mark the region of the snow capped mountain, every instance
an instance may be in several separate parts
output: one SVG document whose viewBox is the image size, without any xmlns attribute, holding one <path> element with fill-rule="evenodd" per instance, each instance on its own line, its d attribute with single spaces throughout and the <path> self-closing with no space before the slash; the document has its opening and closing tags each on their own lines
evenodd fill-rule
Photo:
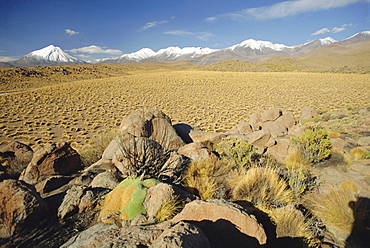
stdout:
<svg viewBox="0 0 370 248">
<path fill-rule="evenodd" d="M 271 42 L 267 41 L 256 40 L 252 39 L 249 39 L 244 41 L 239 44 L 238 44 L 225 49 L 228 49 L 233 51 L 236 50 L 238 48 L 248 48 L 254 50 L 258 50 L 262 51 L 265 49 L 269 49 L 277 51 L 281 51 L 288 48 L 292 48 L 291 47 L 281 44 L 275 44 Z"/>
<path fill-rule="evenodd" d="M 86 62 L 76 58 L 63 51 L 61 48 L 53 45 L 50 45 L 46 47 L 39 50 L 34 51 L 26 55 L 22 58 L 11 63 L 14 66 L 37 66 L 52 65 L 75 64 L 85 64 Z"/>
<path fill-rule="evenodd" d="M 143 48 L 138 51 L 120 56 L 115 58 L 110 58 L 91 60 L 85 62 L 74 57 L 63 51 L 61 48 L 51 45 L 39 50 L 34 51 L 28 54 L 21 59 L 3 64 L 6 66 L 25 66 L 70 64 L 99 63 L 114 63 L 118 64 L 144 62 L 160 62 L 187 61 L 196 64 L 209 64 L 230 59 L 235 59 L 243 61 L 254 62 L 264 61 L 277 56 L 288 57 L 297 57 L 308 53 L 317 49 L 335 44 L 337 47 L 348 45 L 370 39 L 370 31 L 363 31 L 341 41 L 337 41 L 329 37 L 322 39 L 317 39 L 300 45 L 292 46 L 287 46 L 282 44 L 278 44 L 267 41 L 249 39 L 235 45 L 222 49 L 216 49 L 197 47 L 186 47 L 182 48 L 175 46 L 162 49 L 156 52 L 149 48 Z"/>
</svg>

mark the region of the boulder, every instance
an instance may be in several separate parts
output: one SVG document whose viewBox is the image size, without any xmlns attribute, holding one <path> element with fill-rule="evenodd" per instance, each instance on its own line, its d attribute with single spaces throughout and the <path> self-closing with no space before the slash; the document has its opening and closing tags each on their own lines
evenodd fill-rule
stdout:
<svg viewBox="0 0 370 248">
<path fill-rule="evenodd" d="M 183 146 L 178 149 L 178 153 L 184 156 L 193 160 L 200 160 L 209 158 L 211 155 L 209 150 L 200 143 L 196 142 L 198 143 L 190 143 Z"/>
<path fill-rule="evenodd" d="M 148 218 L 150 222 L 154 221 L 154 218 L 158 211 L 165 202 L 176 198 L 177 197 L 186 201 L 196 200 L 194 196 L 181 190 L 176 186 L 164 183 L 159 183 L 158 185 L 148 188 L 146 197 L 143 203 L 144 208 L 145 207 Z"/>
<path fill-rule="evenodd" d="M 96 176 L 94 178 L 90 184 L 90 187 L 95 188 L 101 188 L 114 189 L 119 183 L 122 179 L 117 175 L 117 172 L 111 171 L 107 171 L 100 173 Z"/>
<path fill-rule="evenodd" d="M 285 161 L 285 159 L 288 155 L 290 144 L 290 140 L 288 139 L 282 138 L 278 138 L 276 141 L 276 145 L 272 146 L 267 149 L 266 154 L 270 155 L 277 159 L 280 162 L 284 163 Z"/>
<path fill-rule="evenodd" d="M 55 175 L 56 176 L 51 176 L 40 182 L 35 185 L 35 187 L 36 191 L 40 193 L 42 195 L 46 193 L 48 193 L 59 188 L 64 185 L 68 184 L 71 179 L 70 177 Z"/>
<path fill-rule="evenodd" d="M 21 172 L 25 169 L 31 160 L 33 155 L 33 151 L 29 146 L 24 144 L 17 141 L 13 141 L 1 149 L 0 150 L 0 160 L 5 160 L 8 162 L 6 163 L 2 163 L 3 168 L 4 166 L 4 171 L 11 177 L 15 179 L 16 179 L 20 176 Z"/>
<path fill-rule="evenodd" d="M 269 121 L 262 123 L 262 130 L 267 132 L 270 133 L 271 136 L 275 138 L 287 134 L 288 130 L 286 126 L 283 124 L 279 122 L 273 121 L 275 122 Z"/>
<path fill-rule="evenodd" d="M 210 133 L 202 131 L 192 130 L 191 130 L 190 134 L 189 134 L 192 140 L 197 143 L 206 142 L 216 142 L 227 136 L 226 134 L 218 133 Z"/>
<path fill-rule="evenodd" d="M 78 185 L 74 185 L 68 190 L 67 191 L 62 203 L 59 207 L 58 210 L 57 214 L 60 219 L 64 219 L 79 212 L 79 206 L 82 196 L 84 195 L 87 188 L 86 186 Z"/>
<path fill-rule="evenodd" d="M 35 184 L 39 182 L 49 176 L 54 175 L 70 175 L 76 172 L 82 168 L 80 156 L 68 143 L 64 142 L 49 144 L 34 151 L 34 154 L 31 161 L 27 167 L 22 173 L 19 179 L 31 184 Z"/>
<path fill-rule="evenodd" d="M 165 149 L 170 150 L 176 149 L 180 147 L 184 144 L 183 140 L 178 136 L 174 128 L 172 127 L 170 118 L 162 112 L 158 110 L 150 109 L 140 109 L 133 112 L 123 119 L 119 128 L 119 130 L 130 134 L 136 137 L 146 137 L 156 141 L 157 142 L 162 145 Z"/>
<path fill-rule="evenodd" d="M 299 124 L 295 125 L 289 129 L 288 134 L 289 135 L 295 136 L 299 136 L 303 134 L 305 132 L 305 128 L 303 124 L 301 123 L 297 123 Z"/>
<path fill-rule="evenodd" d="M 149 247 L 154 248 L 178 248 L 187 247 L 212 248 L 207 238 L 200 228 L 193 224 L 181 221 L 167 229 L 155 240 L 153 242 Z"/>
<path fill-rule="evenodd" d="M 0 238 L 7 238 L 22 230 L 29 228 L 31 228 L 45 218 L 46 204 L 32 186 L 22 181 L 8 179 L 0 182 Z"/>
<path fill-rule="evenodd" d="M 276 118 L 275 123 L 278 123 L 284 126 L 289 130 L 291 128 L 296 124 L 296 120 L 293 115 L 293 113 L 289 112 L 285 112 L 284 114 L 277 119 Z"/>
<path fill-rule="evenodd" d="M 315 117 L 319 115 L 318 114 L 316 110 L 314 108 L 310 107 L 305 107 L 301 109 L 301 114 L 299 120 L 301 120 L 310 119 Z"/>
<path fill-rule="evenodd" d="M 282 115 L 282 111 L 279 109 L 268 109 L 270 110 L 265 110 L 261 115 L 261 121 L 264 122 L 270 121 L 274 121 Z"/>
<path fill-rule="evenodd" d="M 246 247 L 260 247 L 260 245 L 266 244 L 267 237 L 262 225 L 259 224 L 254 216 L 248 214 L 248 212 L 238 205 L 222 200 L 211 200 L 205 201 L 195 200 L 188 204 L 186 204 L 183 210 L 170 221 L 173 223 L 177 223 L 181 221 L 189 221 L 201 228 L 206 235 L 212 247 L 239 247 L 242 245 Z"/>
<path fill-rule="evenodd" d="M 262 126 L 262 122 L 261 115 L 257 113 L 252 113 L 254 114 L 251 114 L 250 118 L 249 123 L 252 128 L 253 131 L 256 131 L 260 130 Z"/>
<path fill-rule="evenodd" d="M 251 125 L 248 123 L 244 122 L 240 122 L 240 123 L 231 129 L 228 133 L 233 134 L 240 134 L 244 135 L 252 132 L 253 131 Z"/>
<path fill-rule="evenodd" d="M 261 130 L 250 133 L 248 136 L 248 143 L 249 143 L 258 149 L 260 153 L 263 153 L 265 149 L 269 144 L 269 146 L 273 145 L 270 139 L 271 136 L 267 131 Z"/>
</svg>

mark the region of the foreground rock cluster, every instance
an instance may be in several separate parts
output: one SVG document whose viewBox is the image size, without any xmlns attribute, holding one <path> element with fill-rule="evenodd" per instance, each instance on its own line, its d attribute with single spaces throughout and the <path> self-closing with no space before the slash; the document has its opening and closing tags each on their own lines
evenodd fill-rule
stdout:
<svg viewBox="0 0 370 248">
<path fill-rule="evenodd" d="M 15 140 L 0 150 L 4 162 L 0 172 L 0 242 L 4 247 L 23 246 L 58 247 L 188 247 L 293 247 L 289 245 L 302 245 L 299 240 L 277 238 L 274 230 L 274 226 L 267 216 L 251 207 L 243 207 L 246 203 L 233 203 L 222 199 L 202 201 L 196 196 L 185 191 L 180 182 L 182 173 L 190 161 L 204 159 L 215 156 L 205 144 L 219 141 L 223 138 L 229 136 L 244 138 L 257 149 L 260 154 L 268 154 L 283 162 L 291 148 L 290 135 L 301 135 L 304 131 L 304 126 L 300 121 L 317 117 L 317 112 L 311 108 L 304 108 L 299 119 L 295 118 L 292 113 L 274 109 L 267 110 L 260 114 L 252 114 L 248 123 L 243 121 L 226 133 L 206 133 L 196 127 L 185 124 L 172 125 L 170 118 L 160 111 L 151 109 L 138 110 L 125 117 L 118 130 L 124 134 L 112 140 L 99 161 L 83 169 L 80 156 L 69 144 L 64 142 L 40 146 L 33 149 Z M 160 182 L 147 189 L 143 202 L 145 211 L 131 219 L 123 220 L 107 212 L 107 214 L 100 212 L 102 199 L 124 179 L 128 177 L 136 178 L 144 175 L 150 176 L 156 175 Z M 322 185 L 340 185 L 348 181 L 353 182 L 362 195 L 370 197 L 368 179 L 370 175 L 369 163 L 355 163 L 347 168 L 352 173 L 346 173 L 333 167 L 326 167 L 316 172 Z M 185 206 L 183 210 L 172 219 L 159 223 L 155 222 L 156 214 L 164 203 L 175 198 L 180 199 Z M 370 146 L 370 140 L 362 136 L 356 140 L 350 139 L 332 138 L 333 148 L 338 152 L 345 153 L 357 145 L 366 148 Z M 337 165 L 342 162 L 338 158 Z"/>
</svg>

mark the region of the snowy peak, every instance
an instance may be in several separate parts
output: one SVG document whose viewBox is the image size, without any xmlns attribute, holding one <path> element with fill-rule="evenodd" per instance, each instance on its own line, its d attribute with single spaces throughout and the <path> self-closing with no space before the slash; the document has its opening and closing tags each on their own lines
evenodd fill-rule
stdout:
<svg viewBox="0 0 370 248">
<path fill-rule="evenodd" d="M 291 48 L 291 47 L 281 44 L 275 44 L 271 42 L 267 41 L 256 40 L 252 39 L 248 39 L 236 45 L 226 48 L 233 51 L 238 48 L 245 48 L 243 49 L 249 48 L 253 50 L 258 50 L 262 51 L 266 49 L 269 49 L 277 51 L 281 51 L 287 48 Z"/>
<path fill-rule="evenodd" d="M 196 56 L 205 55 L 218 50 L 214 49 L 197 47 L 186 47 L 182 48 L 175 46 L 177 47 L 169 47 L 164 49 L 160 49 L 156 54 L 156 56 L 167 56 L 173 58 L 177 58 L 183 56 L 187 56 L 191 58 L 198 57 Z"/>
<path fill-rule="evenodd" d="M 57 47 L 53 45 L 50 45 L 46 47 L 39 50 L 34 51 L 28 54 L 23 58 L 25 59 L 29 59 L 36 60 L 45 61 L 53 63 L 73 63 L 84 62 L 72 56 L 65 52 L 59 47 Z"/>
<path fill-rule="evenodd" d="M 121 59 L 132 60 L 136 62 L 147 59 L 155 55 L 156 54 L 152 49 L 148 48 L 143 48 L 138 51 L 133 53 L 127 54 L 125 54 L 119 57 L 118 59 Z"/>
</svg>

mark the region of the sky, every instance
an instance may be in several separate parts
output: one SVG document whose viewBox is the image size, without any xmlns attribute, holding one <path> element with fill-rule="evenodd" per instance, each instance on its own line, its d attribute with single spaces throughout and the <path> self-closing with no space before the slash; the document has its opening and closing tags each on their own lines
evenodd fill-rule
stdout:
<svg viewBox="0 0 370 248">
<path fill-rule="evenodd" d="M 52 44 L 60 47 L 73 56 L 85 60 L 98 58 L 117 57 L 123 54 L 135 52 L 143 48 L 150 48 L 155 51 L 171 46 L 188 47 L 206 47 L 217 49 L 229 47 L 248 39 L 263 40 L 286 45 L 299 45 L 315 39 L 330 37 L 336 40 L 341 40 L 363 31 L 370 31 L 370 0 L 294 0 L 288 1 L 266 0 L 251 1 L 243 0 L 89 0 L 0 0 L 0 61 L 4 62 L 20 58 L 29 53 Z"/>
</svg>

